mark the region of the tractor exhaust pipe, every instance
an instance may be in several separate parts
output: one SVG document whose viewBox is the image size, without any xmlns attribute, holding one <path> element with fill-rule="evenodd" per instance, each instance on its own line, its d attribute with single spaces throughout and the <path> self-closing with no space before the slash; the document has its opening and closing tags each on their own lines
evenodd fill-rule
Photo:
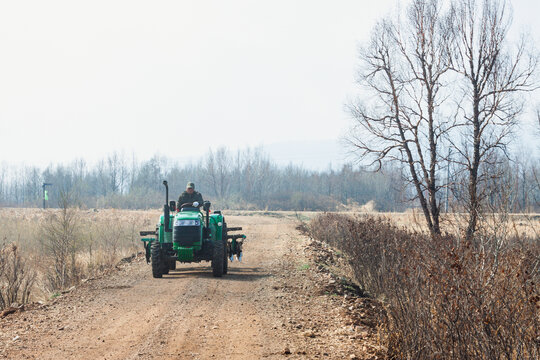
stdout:
<svg viewBox="0 0 540 360">
<path fill-rule="evenodd" d="M 168 183 L 165 179 L 163 182 L 164 187 L 165 185 L 166 191 L 166 200 L 165 204 L 168 204 L 169 202 L 168 197 L 169 199 L 169 192 Z"/>
<path fill-rule="evenodd" d="M 166 189 L 166 200 L 163 210 L 164 208 L 164 231 L 167 232 L 172 232 L 172 229 L 170 229 L 170 210 L 168 202 L 169 197 L 169 193 L 168 182 L 165 180 L 162 182 Z"/>
</svg>

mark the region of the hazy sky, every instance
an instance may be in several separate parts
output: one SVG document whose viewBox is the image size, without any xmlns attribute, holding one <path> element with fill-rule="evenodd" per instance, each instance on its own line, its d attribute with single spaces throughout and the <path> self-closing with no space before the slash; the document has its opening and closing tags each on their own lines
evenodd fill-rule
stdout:
<svg viewBox="0 0 540 360">
<path fill-rule="evenodd" d="M 84 1 L 0 0 L 0 161 L 43 165 L 83 157 L 91 161 L 115 150 L 135 153 L 142 159 L 158 153 L 176 158 L 195 156 L 204 153 L 208 148 L 223 145 L 233 148 L 288 141 L 337 139 L 347 128 L 349 120 L 342 107 L 354 90 L 354 76 L 357 63 L 357 44 L 367 40 L 374 22 L 397 5 L 396 0 L 358 1 L 261 1 L 178 1 Z M 533 0 L 513 0 L 515 29 L 530 30 L 538 47 L 540 2 Z"/>
</svg>

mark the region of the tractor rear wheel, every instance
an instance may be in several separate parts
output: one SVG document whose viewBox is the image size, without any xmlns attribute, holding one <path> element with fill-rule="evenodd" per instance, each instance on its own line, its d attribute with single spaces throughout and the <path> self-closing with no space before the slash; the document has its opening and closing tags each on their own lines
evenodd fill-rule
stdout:
<svg viewBox="0 0 540 360">
<path fill-rule="evenodd" d="M 176 259 L 172 258 L 170 260 L 169 266 L 169 270 L 176 270 Z"/>
<path fill-rule="evenodd" d="M 214 241 L 213 252 L 213 256 L 211 265 L 212 267 L 214 277 L 221 277 L 224 272 L 224 255 L 225 251 L 223 242 L 221 239 L 217 239 Z"/>
<path fill-rule="evenodd" d="M 162 259 L 161 248 L 159 241 L 158 242 L 157 240 L 152 242 L 151 247 L 151 256 L 152 274 L 154 278 L 162 278 L 163 273 L 162 269 L 163 269 Z"/>
<path fill-rule="evenodd" d="M 223 223 L 222 234 L 222 239 L 224 246 L 223 274 L 227 274 L 228 272 L 228 253 L 227 234 L 227 227 L 226 223 Z"/>
<path fill-rule="evenodd" d="M 164 253 L 164 251 L 161 252 L 161 256 L 162 262 L 161 260 L 162 266 L 162 273 L 165 274 L 169 274 L 170 262 L 169 258 Z"/>
</svg>

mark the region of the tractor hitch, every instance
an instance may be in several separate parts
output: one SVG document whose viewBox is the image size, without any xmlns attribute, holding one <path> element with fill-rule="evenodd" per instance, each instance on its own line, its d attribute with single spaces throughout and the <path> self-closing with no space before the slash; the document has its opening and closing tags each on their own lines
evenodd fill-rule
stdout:
<svg viewBox="0 0 540 360">
<path fill-rule="evenodd" d="M 154 230 L 152 231 L 140 231 L 140 236 L 143 237 L 151 235 L 156 235 L 156 231 Z"/>
<path fill-rule="evenodd" d="M 155 231 L 140 231 L 140 236 L 142 237 L 141 242 L 142 240 L 145 251 L 145 254 L 146 262 L 150 264 L 150 259 L 151 255 L 150 246 L 151 242 L 152 242 L 156 240 L 158 235 L 157 230 L 153 230 Z M 148 237 L 150 236 L 155 236 L 153 237 Z"/>
<path fill-rule="evenodd" d="M 242 251 L 243 242 L 246 237 L 244 234 L 227 234 L 226 239 L 227 237 L 228 243 L 228 250 L 229 258 L 231 262 L 234 260 L 234 254 L 237 258 L 241 263 L 243 254 Z M 242 227 L 231 227 L 226 229 L 228 231 L 237 231 L 242 230 Z"/>
<path fill-rule="evenodd" d="M 242 227 L 230 227 L 226 230 L 231 231 L 237 231 L 242 230 Z"/>
</svg>

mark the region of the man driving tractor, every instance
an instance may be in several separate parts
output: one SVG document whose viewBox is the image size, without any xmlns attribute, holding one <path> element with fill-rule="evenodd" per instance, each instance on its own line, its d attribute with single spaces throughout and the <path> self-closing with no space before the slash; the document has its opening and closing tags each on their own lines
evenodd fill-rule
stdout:
<svg viewBox="0 0 540 360">
<path fill-rule="evenodd" d="M 188 182 L 186 188 L 186 190 L 180 195 L 178 200 L 177 207 L 179 208 L 184 204 L 189 203 L 198 202 L 200 208 L 201 205 L 202 207 L 203 202 L 203 198 L 200 192 L 195 191 L 195 186 L 193 182 Z"/>
</svg>

